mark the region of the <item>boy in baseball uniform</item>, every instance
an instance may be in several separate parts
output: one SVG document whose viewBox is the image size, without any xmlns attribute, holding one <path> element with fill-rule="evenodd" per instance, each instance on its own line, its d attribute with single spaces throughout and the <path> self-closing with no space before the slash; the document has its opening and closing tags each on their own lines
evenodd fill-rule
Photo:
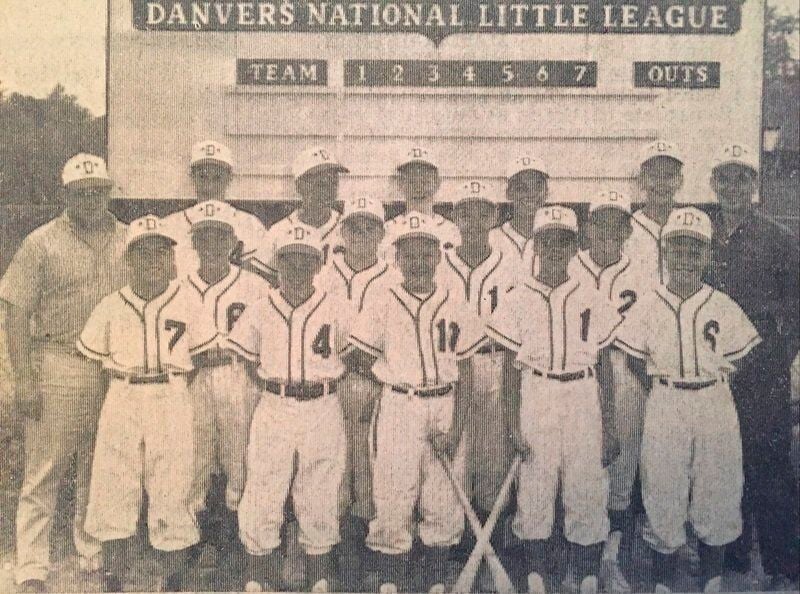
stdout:
<svg viewBox="0 0 800 594">
<path fill-rule="evenodd" d="M 339 574 L 345 591 L 360 591 L 363 577 L 363 562 L 366 552 L 365 540 L 369 521 L 374 515 L 368 441 L 369 427 L 374 402 L 381 390 L 380 384 L 359 374 L 349 373 L 343 378 L 338 391 L 343 411 L 347 436 L 347 468 L 342 487 L 342 506 L 341 541 L 338 551 Z M 380 245 L 384 237 L 384 208 L 382 202 L 366 198 L 355 198 L 345 201 L 340 227 L 341 243 L 333 249 L 331 264 L 321 272 L 323 286 L 329 287 L 343 302 L 349 305 L 353 319 L 363 309 L 367 295 L 387 279 L 388 265 L 379 257 Z"/>
<path fill-rule="evenodd" d="M 191 243 L 191 221 L 189 215 L 200 204 L 210 208 L 229 201 L 228 191 L 233 175 L 234 161 L 232 152 L 229 147 L 214 140 L 204 140 L 193 144 L 190 153 L 190 173 L 197 203 L 164 218 L 165 223 L 178 243 L 176 247 L 176 265 L 181 276 L 197 268 L 196 254 Z M 237 208 L 236 244 L 231 254 L 231 262 L 262 273 L 265 266 L 256 259 L 256 248 L 262 243 L 265 230 L 264 225 L 257 216 Z"/>
<path fill-rule="evenodd" d="M 455 475 L 463 478 L 464 456 L 461 442 L 472 385 L 472 374 L 469 359 L 485 339 L 479 320 L 469 311 L 463 294 L 435 280 L 435 270 L 443 255 L 435 223 L 423 215 L 411 213 L 393 228 L 394 234 L 386 239 L 394 244 L 401 276 L 394 276 L 377 290 L 369 292 L 349 339 L 354 349 L 348 356 L 348 367 L 383 383 L 382 393 L 374 409 L 370 435 L 373 475 L 373 492 L 376 514 L 369 527 L 367 546 L 378 554 L 380 577 L 386 589 L 409 590 L 409 556 L 414 536 L 414 507 L 421 517 L 417 532 L 424 548 L 424 579 L 426 590 L 443 591 L 449 548 L 460 540 L 465 518 L 439 456 L 446 457 L 453 462 Z"/>
<path fill-rule="evenodd" d="M 488 335 L 508 349 L 506 365 L 506 419 L 512 447 L 526 458 L 520 468 L 516 515 L 511 528 L 524 543 L 530 593 L 545 592 L 544 561 L 547 555 L 547 540 L 551 534 L 558 486 L 560 481 L 565 513 L 564 537 L 571 543 L 576 575 L 582 593 L 596 592 L 602 543 L 608 534 L 609 523 L 606 509 L 608 486 L 604 463 L 604 427 L 595 368 L 599 352 L 610 343 L 620 317 L 607 298 L 602 298 L 594 286 L 588 285 L 569 275 L 567 266 L 577 251 L 577 217 L 571 209 L 556 205 L 541 207 L 536 214 L 534 229 L 534 253 L 540 264 L 536 276 L 511 291 L 492 316 L 487 327 Z"/>
<path fill-rule="evenodd" d="M 256 274 L 230 263 L 230 258 L 237 245 L 235 232 L 241 212 L 224 202 L 209 200 L 184 211 L 191 226 L 191 242 L 197 257 L 198 267 L 179 278 L 188 297 L 194 329 L 190 349 L 196 374 L 190 387 L 195 413 L 197 476 L 195 480 L 195 494 L 204 545 L 200 558 L 200 566 L 211 567 L 216 565 L 220 553 L 230 552 L 238 538 L 236 510 L 243 490 L 245 454 L 250 421 L 257 397 L 254 385 L 243 369 L 225 349 L 225 339 L 246 308 L 267 295 L 269 284 Z"/>
<path fill-rule="evenodd" d="M 630 508 L 632 491 L 638 466 L 646 391 L 640 376 L 633 371 L 629 357 L 621 350 L 614 348 L 608 351 L 608 363 L 603 370 L 610 373 L 609 383 L 600 385 L 614 390 L 614 417 L 607 420 L 615 429 L 614 434 L 620 449 L 619 456 L 609 467 L 610 491 L 609 496 L 610 534 L 604 549 L 602 579 L 606 590 L 612 592 L 630 592 L 630 587 L 619 565 L 620 546 L 624 535 L 627 540 L 633 537 L 634 521 Z M 579 251 L 568 267 L 570 276 L 598 290 L 602 297 L 607 299 L 622 316 L 633 306 L 648 283 L 639 278 L 631 257 L 622 252 L 622 248 L 631 233 L 631 210 L 629 198 L 623 193 L 613 190 L 604 190 L 590 202 L 586 233 L 589 249 Z"/>
<path fill-rule="evenodd" d="M 631 308 L 617 333 L 616 344 L 633 356 L 644 360 L 653 385 L 646 406 L 641 461 L 643 497 L 649 523 L 645 537 L 653 552 L 653 573 L 657 591 L 668 591 L 673 585 L 675 551 L 686 542 L 685 523 L 690 521 L 699 540 L 699 553 L 706 592 L 720 591 L 724 545 L 734 541 L 741 533 L 742 453 L 737 415 L 729 385 L 729 377 L 736 369 L 736 363 L 761 341 L 755 328 L 733 299 L 701 282 L 709 261 L 713 229 L 709 216 L 694 207 L 673 210 L 662 232 L 664 259 L 669 277 L 668 284 L 647 293 Z"/>
<path fill-rule="evenodd" d="M 100 361 L 111 377 L 99 421 L 87 513 L 87 530 L 102 542 L 105 565 L 104 590 L 121 591 L 129 538 L 135 535 L 144 488 L 149 495 L 148 522 L 150 544 L 160 553 L 166 590 L 180 589 L 188 548 L 199 541 L 199 533 L 190 499 L 194 475 L 193 412 L 186 379 L 193 367 L 189 349 L 194 321 L 187 306 L 186 291 L 174 277 L 174 241 L 159 218 L 149 215 L 131 222 L 126 243 L 126 254 L 130 283 L 102 300 L 94 310 L 77 342 L 78 349 L 87 357 Z"/>
<path fill-rule="evenodd" d="M 269 265 L 277 272 L 279 289 L 271 289 L 267 297 L 247 308 L 228 336 L 228 347 L 253 365 L 261 395 L 250 428 L 244 492 L 238 508 L 240 537 L 249 559 L 245 588 L 249 591 L 270 591 L 281 586 L 280 558 L 277 549 L 281 543 L 280 531 L 284 521 L 284 506 L 290 493 L 299 525 L 299 542 L 307 555 L 306 576 L 311 591 L 324 592 L 334 587 L 332 549 L 339 541 L 339 491 L 345 469 L 347 446 L 340 403 L 336 395 L 338 382 L 345 370 L 340 358 L 349 308 L 347 303 L 314 281 L 322 266 L 322 243 L 305 224 L 286 231 L 276 238 L 275 255 Z"/>
<path fill-rule="evenodd" d="M 328 264 L 332 248 L 339 243 L 339 225 L 341 218 L 340 212 L 333 208 L 339 193 L 340 176 L 350 172 L 327 147 L 315 146 L 298 153 L 292 164 L 292 173 L 294 177 L 296 190 L 300 197 L 301 203 L 299 208 L 272 225 L 267 232 L 265 243 L 259 250 L 257 257 L 266 267 L 272 282 L 276 282 L 276 272 L 269 267 L 278 245 L 287 232 L 299 226 L 307 226 L 320 243 L 323 254 L 323 264 Z"/>
<path fill-rule="evenodd" d="M 645 146 L 640 157 L 636 180 L 641 200 L 645 201 L 643 207 L 632 214 L 632 232 L 623 250 L 630 256 L 635 256 L 631 264 L 639 270 L 640 277 L 643 281 L 649 279 L 653 287 L 666 282 L 666 270 L 663 258 L 662 241 L 663 227 L 675 205 L 675 198 L 683 184 L 683 166 L 685 158 L 676 144 L 662 140 L 658 140 Z"/>
<path fill-rule="evenodd" d="M 470 180 L 463 185 L 455 197 L 452 218 L 460 230 L 461 240 L 458 247 L 445 253 L 440 274 L 452 289 L 462 295 L 469 309 L 485 323 L 516 283 L 518 272 L 518 258 L 502 250 L 497 235 L 491 235 L 498 218 L 498 206 L 501 202 L 491 192 L 481 180 Z M 504 351 L 497 343 L 489 341 L 478 350 L 473 357 L 474 378 L 471 409 L 468 416 L 467 445 L 467 484 L 479 518 L 484 524 L 488 518 L 511 462 L 511 449 L 503 421 L 501 391 Z M 480 576 L 488 576 L 485 570 Z"/>
</svg>

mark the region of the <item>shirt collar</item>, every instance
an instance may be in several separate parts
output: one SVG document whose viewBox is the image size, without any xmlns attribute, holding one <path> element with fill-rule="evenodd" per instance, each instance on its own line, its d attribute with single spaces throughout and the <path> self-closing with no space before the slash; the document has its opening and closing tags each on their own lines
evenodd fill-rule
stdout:
<svg viewBox="0 0 800 594">
<path fill-rule="evenodd" d="M 663 227 L 656 221 L 647 216 L 641 208 L 632 214 L 632 219 L 640 225 L 654 237 L 659 238 Z"/>
<path fill-rule="evenodd" d="M 669 290 L 666 285 L 659 285 L 656 290 L 657 294 L 672 307 L 673 310 L 677 312 L 679 308 L 687 306 L 691 307 L 695 304 L 701 303 L 707 299 L 709 295 L 713 290 L 710 286 L 703 284 L 700 289 L 688 298 L 684 299 Z"/>
<path fill-rule="evenodd" d="M 589 250 L 580 250 L 577 255 L 577 258 L 581 265 L 595 277 L 595 279 L 599 279 L 602 275 L 608 273 L 613 274 L 627 267 L 629 263 L 629 258 L 623 253 L 617 262 L 606 267 L 602 268 L 592 259 Z"/>
<path fill-rule="evenodd" d="M 299 314 L 304 318 L 306 313 L 316 308 L 325 297 L 327 292 L 318 287 L 315 282 L 314 291 L 308 299 L 296 307 L 287 302 L 280 292 L 278 288 L 270 289 L 268 300 L 287 322 L 292 314 Z"/>
<path fill-rule="evenodd" d="M 541 282 L 534 277 L 528 279 L 525 283 L 530 289 L 538 293 L 548 300 L 568 293 L 575 289 L 578 285 L 579 281 L 571 276 L 569 276 L 566 281 L 556 287 L 551 287 Z"/>
<path fill-rule="evenodd" d="M 137 295 L 132 289 L 130 285 L 126 285 L 119 290 L 119 292 L 123 299 L 137 311 L 140 315 L 144 315 L 145 311 L 153 307 L 158 307 L 167 303 L 175 296 L 180 288 L 180 282 L 177 280 L 172 280 L 169 284 L 164 292 L 149 301 L 146 301 Z"/>
<path fill-rule="evenodd" d="M 522 251 L 528 239 L 512 227 L 511 221 L 506 221 L 501 227 L 503 232 L 517 247 L 521 251 Z"/>
<path fill-rule="evenodd" d="M 202 296 L 210 289 L 214 287 L 227 287 L 231 285 L 241 273 L 241 269 L 235 265 L 231 265 L 228 273 L 215 283 L 210 284 L 204 281 L 197 270 L 190 271 L 187 275 L 188 280 L 198 291 Z"/>
</svg>

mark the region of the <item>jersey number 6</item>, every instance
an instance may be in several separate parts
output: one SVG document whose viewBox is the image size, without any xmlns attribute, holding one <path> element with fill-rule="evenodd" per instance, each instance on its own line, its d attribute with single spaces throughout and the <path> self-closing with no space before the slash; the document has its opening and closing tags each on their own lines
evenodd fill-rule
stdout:
<svg viewBox="0 0 800 594">
<path fill-rule="evenodd" d="M 168 348 L 171 353 L 176 344 L 184 334 L 186 330 L 186 325 L 184 322 L 167 319 L 164 326 L 165 330 L 168 332 L 174 331 L 168 342 Z"/>
</svg>

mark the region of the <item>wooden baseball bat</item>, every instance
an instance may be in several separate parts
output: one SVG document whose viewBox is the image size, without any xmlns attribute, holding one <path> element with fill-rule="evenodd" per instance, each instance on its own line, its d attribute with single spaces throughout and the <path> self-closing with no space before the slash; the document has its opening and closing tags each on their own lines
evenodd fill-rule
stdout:
<svg viewBox="0 0 800 594">
<path fill-rule="evenodd" d="M 492 519 L 491 514 L 486 527 L 481 525 L 463 489 L 454 474 L 450 461 L 445 456 L 438 456 L 451 482 L 473 532 L 478 536 L 478 546 L 482 543 L 482 547 L 477 546 L 472 552 L 453 589 L 454 592 L 465 593 L 470 592 L 481 561 L 485 555 L 495 585 L 501 594 L 509 594 L 514 592 L 514 586 L 491 545 L 490 538 L 494 525 L 488 526 Z M 501 495 L 496 502 L 493 511 L 495 525 L 498 519 L 501 505 L 497 503 L 506 497 L 503 493 L 507 494 L 514 473 L 509 470 L 509 474 L 501 489 Z M 519 464 L 512 464 L 512 469 L 516 468 Z"/>
</svg>

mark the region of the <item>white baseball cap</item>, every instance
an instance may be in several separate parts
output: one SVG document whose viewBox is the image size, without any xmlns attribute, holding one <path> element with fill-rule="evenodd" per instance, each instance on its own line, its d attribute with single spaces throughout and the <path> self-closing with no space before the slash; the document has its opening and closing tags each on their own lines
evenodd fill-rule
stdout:
<svg viewBox="0 0 800 594">
<path fill-rule="evenodd" d="M 106 163 L 104 159 L 98 156 L 86 153 L 78 153 L 69 159 L 65 164 L 62 173 L 62 182 L 65 187 L 76 188 L 76 189 L 94 187 L 112 187 L 113 183 L 108 173 Z"/>
<path fill-rule="evenodd" d="M 299 252 L 314 254 L 322 258 L 323 246 L 320 237 L 319 229 L 311 226 L 300 223 L 284 230 L 284 231 L 275 237 L 275 257 L 282 253 Z"/>
<path fill-rule="evenodd" d="M 570 208 L 559 205 L 550 205 L 539 208 L 534 215 L 534 233 L 549 229 L 563 229 L 577 233 L 578 231 L 578 223 L 576 213 Z"/>
<path fill-rule="evenodd" d="M 347 173 L 350 171 L 341 164 L 333 153 L 328 148 L 317 146 L 305 150 L 298 154 L 292 165 L 292 173 L 295 179 L 309 173 L 323 170 L 332 169 L 342 173 Z"/>
<path fill-rule="evenodd" d="M 495 205 L 505 201 L 505 197 L 498 197 L 482 180 L 469 180 L 460 187 L 459 192 L 455 197 L 453 202 L 457 204 L 470 201 L 483 201 Z"/>
<path fill-rule="evenodd" d="M 747 167 L 757 173 L 759 168 L 759 161 L 758 154 L 749 147 L 745 145 L 737 143 L 733 143 L 724 146 L 714 158 L 712 171 L 717 168 L 729 164 L 738 164 Z"/>
<path fill-rule="evenodd" d="M 666 239 L 671 237 L 682 236 L 688 236 L 696 238 L 708 243 L 712 242 L 713 232 L 713 226 L 710 217 L 702 211 L 694 207 L 675 208 L 669 216 L 667 221 L 662 230 L 662 238 Z"/>
<path fill-rule="evenodd" d="M 522 155 L 517 157 L 508 164 L 506 168 L 506 179 L 510 180 L 514 176 L 525 171 L 538 171 L 549 178 L 548 169 L 544 161 L 537 157 L 530 155 Z"/>
<path fill-rule="evenodd" d="M 204 140 L 193 145 L 191 151 L 190 167 L 206 163 L 216 163 L 232 169 L 234 164 L 231 150 L 225 145 L 213 140 Z"/>
<path fill-rule="evenodd" d="M 613 190 L 602 190 L 589 205 L 589 214 L 605 209 L 616 209 L 631 215 L 631 202 L 628 196 L 624 193 Z"/>
<path fill-rule="evenodd" d="M 342 220 L 346 219 L 353 216 L 359 215 L 372 217 L 378 219 L 382 224 L 385 220 L 383 203 L 377 200 L 361 197 L 363 198 L 355 198 L 344 201 L 344 206 Z"/>
<path fill-rule="evenodd" d="M 685 157 L 677 144 L 664 140 L 657 140 L 646 145 L 642 150 L 639 161 L 640 166 L 650 160 L 659 157 L 669 157 L 683 164 L 685 163 Z"/>
<path fill-rule="evenodd" d="M 228 203 L 217 200 L 209 200 L 197 204 L 184 211 L 185 215 L 191 226 L 191 232 L 206 226 L 226 226 L 231 229 L 235 229 L 236 209 Z"/>
<path fill-rule="evenodd" d="M 432 152 L 428 149 L 418 145 L 416 145 L 409 148 L 405 153 L 401 161 L 396 168 L 398 171 L 409 165 L 417 163 L 420 164 L 426 164 L 437 169 L 440 168 Z"/>
<path fill-rule="evenodd" d="M 441 234 L 437 222 L 432 218 L 415 211 L 395 218 L 388 230 L 386 241 L 393 244 L 402 239 L 413 237 L 425 237 L 436 241 L 441 244 Z"/>
<path fill-rule="evenodd" d="M 151 214 L 148 214 L 131 222 L 127 230 L 125 248 L 144 238 L 157 236 L 167 238 L 174 246 L 176 242 L 175 239 L 165 223 L 165 220 Z"/>
</svg>

